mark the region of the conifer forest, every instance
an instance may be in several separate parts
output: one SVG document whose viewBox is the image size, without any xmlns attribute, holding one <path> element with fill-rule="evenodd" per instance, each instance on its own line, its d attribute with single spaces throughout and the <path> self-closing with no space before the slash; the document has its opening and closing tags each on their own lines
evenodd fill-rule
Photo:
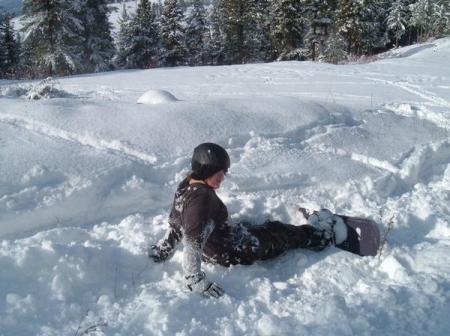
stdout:
<svg viewBox="0 0 450 336">
<path fill-rule="evenodd" d="M 336 64 L 374 55 L 392 48 L 403 46 L 450 34 L 450 0 L 202 0 L 169 0 L 161 1 L 137 0 L 137 10 L 132 12 L 127 10 L 126 1 L 119 8 L 118 30 L 114 30 L 109 18 L 112 7 L 109 3 L 121 1 L 94 0 L 24 0 L 20 21 L 20 29 L 14 29 L 11 14 L 0 8 L 0 78 L 11 79 L 28 79 L 107 71 L 117 69 L 145 69 L 158 67 L 242 64 L 281 60 L 318 61 Z"/>
</svg>

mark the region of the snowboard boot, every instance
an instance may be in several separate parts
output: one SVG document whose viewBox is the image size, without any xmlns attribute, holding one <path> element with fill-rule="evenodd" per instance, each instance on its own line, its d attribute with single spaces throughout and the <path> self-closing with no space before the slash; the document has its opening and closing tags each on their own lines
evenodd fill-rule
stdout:
<svg viewBox="0 0 450 336">
<path fill-rule="evenodd" d="M 315 229 L 316 230 L 308 241 L 306 248 L 310 250 L 317 251 L 321 251 L 333 244 L 334 244 L 333 239 L 325 230 Z"/>
<path fill-rule="evenodd" d="M 327 209 L 323 209 L 314 212 L 308 219 L 308 224 L 317 228 L 318 229 L 323 231 L 323 235 L 324 239 L 328 239 L 333 245 L 338 245 L 345 241 L 347 237 L 347 227 L 344 222 L 339 216 L 335 215 Z"/>
</svg>

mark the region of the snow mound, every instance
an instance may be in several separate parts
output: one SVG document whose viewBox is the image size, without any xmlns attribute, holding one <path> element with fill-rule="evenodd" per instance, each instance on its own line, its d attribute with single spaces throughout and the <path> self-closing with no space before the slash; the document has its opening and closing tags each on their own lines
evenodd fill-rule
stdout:
<svg viewBox="0 0 450 336">
<path fill-rule="evenodd" d="M 168 91 L 155 89 L 156 90 L 150 90 L 146 92 L 138 99 L 137 103 L 140 104 L 151 105 L 155 105 L 169 103 L 178 101 L 178 100 L 174 95 L 169 92 Z"/>
</svg>

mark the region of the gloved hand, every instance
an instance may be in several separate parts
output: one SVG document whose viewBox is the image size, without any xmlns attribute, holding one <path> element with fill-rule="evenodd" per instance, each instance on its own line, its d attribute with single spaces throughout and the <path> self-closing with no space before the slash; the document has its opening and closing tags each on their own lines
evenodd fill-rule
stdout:
<svg viewBox="0 0 450 336">
<path fill-rule="evenodd" d="M 218 298 L 224 295 L 225 293 L 225 291 L 216 283 L 207 281 L 207 287 L 203 292 L 204 295 L 210 297 Z"/>
<path fill-rule="evenodd" d="M 167 250 L 169 249 L 164 248 L 164 246 L 156 245 L 151 245 L 149 249 L 148 250 L 148 254 L 149 258 L 153 259 L 153 261 L 159 263 L 163 262 L 169 258 L 172 254 L 172 250 Z"/>
<path fill-rule="evenodd" d="M 207 280 L 204 272 L 199 272 L 201 273 L 190 275 L 185 277 L 186 279 L 186 284 L 189 290 L 199 292 L 208 297 L 219 298 L 225 294 L 224 290 L 217 284 L 213 282 Z"/>
</svg>

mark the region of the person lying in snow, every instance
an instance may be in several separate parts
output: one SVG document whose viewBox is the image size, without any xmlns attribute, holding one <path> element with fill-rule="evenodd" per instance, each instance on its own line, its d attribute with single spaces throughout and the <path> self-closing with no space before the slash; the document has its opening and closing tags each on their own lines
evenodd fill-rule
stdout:
<svg viewBox="0 0 450 336">
<path fill-rule="evenodd" d="M 322 226 L 318 228 L 311 225 L 296 226 L 275 221 L 268 221 L 261 225 L 251 225 L 247 223 L 229 223 L 227 208 L 214 191 L 219 188 L 225 177 L 230 166 L 230 158 L 225 149 L 215 143 L 203 143 L 195 148 L 192 159 L 192 170 L 180 184 L 175 194 L 173 205 L 169 217 L 169 228 L 164 238 L 149 249 L 149 257 L 156 262 L 163 262 L 173 255 L 176 245 L 183 239 L 183 270 L 185 274 L 186 286 L 192 291 L 200 292 L 207 296 L 219 297 L 224 294 L 223 289 L 217 284 L 208 280 L 201 268 L 201 260 L 227 266 L 238 264 L 251 264 L 256 261 L 274 258 L 290 249 L 301 248 L 319 251 L 332 244 L 335 236 L 332 225 L 327 225 L 327 221 L 319 221 Z M 315 219 L 316 225 L 319 220 Z"/>
</svg>

